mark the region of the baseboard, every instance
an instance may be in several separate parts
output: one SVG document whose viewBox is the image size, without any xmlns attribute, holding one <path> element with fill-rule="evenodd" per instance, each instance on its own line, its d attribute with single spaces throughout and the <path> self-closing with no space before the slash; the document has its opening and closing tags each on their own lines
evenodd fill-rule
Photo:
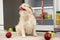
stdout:
<svg viewBox="0 0 60 40">
<path fill-rule="evenodd" d="M 3 31 L 4 30 L 4 26 L 2 25 L 0 25 L 0 31 Z"/>
</svg>

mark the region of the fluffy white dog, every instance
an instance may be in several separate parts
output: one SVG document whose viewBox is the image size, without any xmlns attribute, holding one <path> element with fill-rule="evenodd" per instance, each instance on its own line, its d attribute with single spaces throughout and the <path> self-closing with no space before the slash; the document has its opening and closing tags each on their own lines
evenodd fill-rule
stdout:
<svg viewBox="0 0 60 40">
<path fill-rule="evenodd" d="M 17 35 L 21 35 L 23 37 L 27 36 L 25 35 L 27 34 L 31 35 L 36 36 L 35 25 L 36 27 L 36 20 L 33 14 L 33 12 L 32 8 L 29 4 L 23 3 L 19 8 L 19 12 L 20 16 L 18 25 L 16 25 L 16 29 Z"/>
</svg>

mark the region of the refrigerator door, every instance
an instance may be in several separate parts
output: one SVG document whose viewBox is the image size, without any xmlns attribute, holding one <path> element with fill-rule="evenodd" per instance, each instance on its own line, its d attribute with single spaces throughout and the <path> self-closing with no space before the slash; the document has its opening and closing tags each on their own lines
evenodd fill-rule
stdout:
<svg viewBox="0 0 60 40">
<path fill-rule="evenodd" d="M 44 0 L 44 12 L 47 12 L 48 13 L 47 17 L 44 18 L 44 22 L 43 26 L 41 20 L 42 22 L 42 17 L 41 19 L 42 15 L 41 17 L 42 13 L 42 6 L 41 8 L 42 4 L 42 0 L 25 0 L 25 4 L 26 3 L 30 4 L 35 11 L 34 10 L 34 14 L 36 18 L 37 23 L 36 30 L 48 31 L 51 30 L 49 31 L 54 31 L 54 7 L 53 9 L 54 5 L 53 0 Z M 38 15 L 39 15 L 39 16 L 38 17 Z M 50 15 L 50 16 L 49 17 L 49 15 Z M 49 18 L 50 18 L 50 19 L 49 20 Z"/>
</svg>

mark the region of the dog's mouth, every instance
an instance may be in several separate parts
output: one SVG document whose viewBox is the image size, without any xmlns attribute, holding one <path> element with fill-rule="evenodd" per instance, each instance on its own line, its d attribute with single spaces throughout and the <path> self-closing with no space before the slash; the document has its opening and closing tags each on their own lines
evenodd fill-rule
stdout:
<svg viewBox="0 0 60 40">
<path fill-rule="evenodd" d="M 21 7 L 17 10 L 20 11 L 25 11 L 27 10 Z"/>
</svg>

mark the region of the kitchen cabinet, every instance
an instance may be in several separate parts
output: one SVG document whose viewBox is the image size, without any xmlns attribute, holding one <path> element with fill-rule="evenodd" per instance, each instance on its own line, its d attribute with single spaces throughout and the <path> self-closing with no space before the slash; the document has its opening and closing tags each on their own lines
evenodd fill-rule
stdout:
<svg viewBox="0 0 60 40">
<path fill-rule="evenodd" d="M 23 0 L 3 0 L 3 4 L 4 16 L 4 30 L 8 30 L 10 27 L 14 29 L 15 29 L 15 27 L 18 23 L 19 19 L 19 15 L 18 10 L 19 6 L 23 3 Z"/>
</svg>

